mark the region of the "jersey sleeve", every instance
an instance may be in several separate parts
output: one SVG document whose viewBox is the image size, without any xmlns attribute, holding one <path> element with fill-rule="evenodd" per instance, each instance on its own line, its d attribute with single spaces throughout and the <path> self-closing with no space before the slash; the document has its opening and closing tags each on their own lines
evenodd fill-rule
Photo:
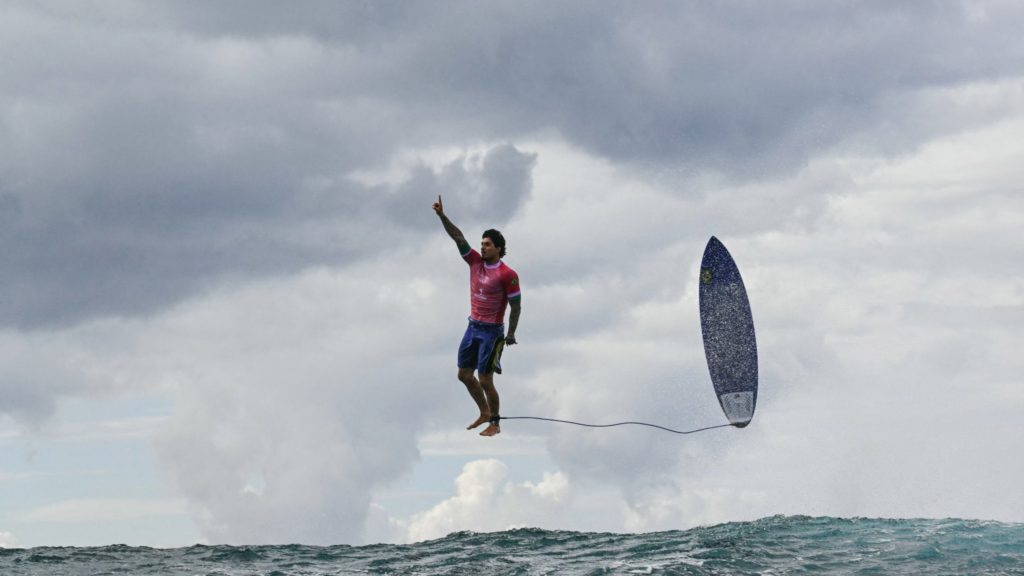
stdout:
<svg viewBox="0 0 1024 576">
<path fill-rule="evenodd" d="M 469 250 L 462 254 L 463 259 L 465 260 L 467 264 L 472 265 L 481 261 L 482 257 L 480 255 L 475 249 L 469 248 Z"/>
<path fill-rule="evenodd" d="M 503 285 L 507 298 L 510 299 L 519 298 L 521 295 L 521 289 L 518 274 L 514 271 L 510 270 L 503 278 Z"/>
</svg>

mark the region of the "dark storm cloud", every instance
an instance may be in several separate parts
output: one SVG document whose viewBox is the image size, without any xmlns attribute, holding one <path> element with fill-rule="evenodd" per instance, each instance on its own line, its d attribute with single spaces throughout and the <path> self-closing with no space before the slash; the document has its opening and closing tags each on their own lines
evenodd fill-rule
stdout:
<svg viewBox="0 0 1024 576">
<path fill-rule="evenodd" d="M 212 282 L 234 276 L 276 275 L 319 264 L 341 265 L 367 255 L 392 242 L 406 240 L 438 225 L 428 207 L 437 194 L 444 194 L 468 216 L 501 223 L 515 213 L 529 191 L 533 157 L 510 146 L 500 146 L 477 157 L 477 165 L 467 167 L 457 160 L 437 173 L 424 165 L 414 170 L 411 178 L 396 188 L 367 188 L 346 180 L 322 190 L 285 188 L 279 193 L 245 195 L 246 189 L 216 188 L 119 195 L 85 194 L 71 214 L 55 214 L 37 223 L 15 225 L 0 231 L 6 245 L 18 247 L 0 256 L 7 274 L 0 283 L 4 296 L 0 309 L 3 322 L 25 325 L 61 323 L 96 314 L 142 314 L 172 303 Z M 17 196 L 0 204 L 13 214 L 19 211 Z"/>
<path fill-rule="evenodd" d="M 901 151 L 935 130 L 955 128 L 957 120 L 914 115 L 916 90 L 1021 74 L 1016 5 L 874 4 L 542 3 L 487 3 L 309 2 L 297 7 L 269 2 L 196 2 L 84 4 L 8 2 L 1 8 L 0 119 L 0 237 L 6 248 L 0 257 L 0 324 L 27 327 L 70 323 L 96 315 L 143 314 L 169 305 L 223 278 L 287 273 L 313 264 L 344 265 L 379 248 L 372 235 L 415 236 L 428 225 L 419 216 L 426 194 L 453 192 L 477 216 L 506 221 L 527 195 L 533 158 L 510 146 L 495 148 L 477 167 L 454 163 L 436 173 L 424 166 L 394 188 L 366 187 L 347 177 L 354 171 L 381 168 L 400 150 L 559 135 L 577 147 L 617 161 L 715 171 L 740 178 L 793 169 L 815 153 L 865 131 L 887 130 L 885 146 Z"/>
<path fill-rule="evenodd" d="M 808 154 L 882 122 L 893 122 L 912 131 L 899 144 L 913 144 L 928 127 L 924 122 L 902 124 L 898 118 L 912 112 L 914 103 L 899 99 L 901 93 L 971 81 L 983 81 L 1021 74 L 1023 51 L 1016 31 L 1024 12 L 1012 3 L 950 2 L 918 4 L 874 2 L 824 5 L 806 2 L 764 4 L 683 2 L 613 3 L 606 2 L 432 3 L 314 3 L 301 15 L 272 3 L 259 9 L 231 10 L 232 4 L 193 4 L 173 12 L 179 26 L 205 34 L 235 34 L 245 37 L 308 36 L 353 50 L 380 66 L 360 78 L 363 89 L 381 98 L 395 97 L 455 124 L 504 133 L 555 127 L 573 142 L 601 155 L 629 160 L 690 163 L 723 170 L 764 170 L 800 164 Z M 951 119 L 931 118 L 932 130 Z"/>
<path fill-rule="evenodd" d="M 394 190 L 368 189 L 345 176 L 353 169 L 384 164 L 399 142 L 390 109 L 350 99 L 329 80 L 318 86 L 319 78 L 346 65 L 302 38 L 271 45 L 227 40 L 194 41 L 167 29 L 145 27 L 129 14 L 111 23 L 93 14 L 68 14 L 69 7 L 48 10 L 9 9 L 7 48 L 19 57 L 0 67 L 7 82 L 0 94 L 4 157 L 0 159 L 0 238 L 7 248 L 0 256 L 0 323 L 25 327 L 62 324 L 97 315 L 142 314 L 161 308 L 227 277 L 286 273 L 317 264 L 342 265 L 380 247 L 369 237 L 409 235 L 430 222 L 429 197 L 408 182 Z M 512 215 L 526 192 L 531 164 L 509 165 L 510 146 L 499 148 L 474 170 L 445 170 L 436 183 L 459 190 L 468 198 L 496 196 L 495 206 Z M 300 69 L 309 57 L 312 70 Z"/>
</svg>

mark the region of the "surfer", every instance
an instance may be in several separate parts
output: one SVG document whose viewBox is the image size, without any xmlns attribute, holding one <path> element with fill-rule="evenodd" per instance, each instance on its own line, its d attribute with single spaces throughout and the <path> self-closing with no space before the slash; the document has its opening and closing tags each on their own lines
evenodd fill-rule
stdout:
<svg viewBox="0 0 1024 576">
<path fill-rule="evenodd" d="M 501 373 L 500 358 L 504 346 L 516 344 L 515 334 L 521 310 L 521 293 L 517 273 L 500 259 L 506 255 L 506 243 L 502 233 L 493 229 L 486 230 L 482 235 L 479 253 L 472 249 L 462 233 L 445 215 L 440 195 L 433 207 L 448 234 L 455 242 L 461 255 L 470 267 L 471 312 L 466 330 L 458 351 L 458 378 L 466 387 L 479 409 L 479 417 L 468 426 L 467 430 L 474 429 L 486 422 L 488 426 L 480 435 L 489 437 L 500 433 L 499 396 L 494 384 L 494 373 Z M 507 335 L 503 334 L 506 305 L 511 308 Z"/>
</svg>

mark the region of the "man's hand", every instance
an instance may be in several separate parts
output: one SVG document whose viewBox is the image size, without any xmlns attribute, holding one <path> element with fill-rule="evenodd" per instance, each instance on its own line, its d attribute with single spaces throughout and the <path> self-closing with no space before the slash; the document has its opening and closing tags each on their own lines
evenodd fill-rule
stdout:
<svg viewBox="0 0 1024 576">
<path fill-rule="evenodd" d="M 443 216 L 444 214 L 443 209 L 443 205 L 441 200 L 441 196 L 439 194 L 437 202 L 432 205 L 433 209 L 438 216 Z"/>
<path fill-rule="evenodd" d="M 509 346 L 517 344 L 517 342 L 515 336 L 510 334 L 505 339 L 505 344 Z"/>
</svg>

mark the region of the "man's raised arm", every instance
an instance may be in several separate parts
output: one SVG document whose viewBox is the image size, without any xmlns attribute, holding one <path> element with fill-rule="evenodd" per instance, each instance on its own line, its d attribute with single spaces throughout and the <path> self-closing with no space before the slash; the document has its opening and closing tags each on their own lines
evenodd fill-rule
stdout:
<svg viewBox="0 0 1024 576">
<path fill-rule="evenodd" d="M 448 218 L 444 213 L 440 194 L 437 202 L 432 205 L 435 212 L 439 217 L 447 233 L 455 242 L 461 254 L 465 255 L 471 249 L 463 234 Z"/>
</svg>

